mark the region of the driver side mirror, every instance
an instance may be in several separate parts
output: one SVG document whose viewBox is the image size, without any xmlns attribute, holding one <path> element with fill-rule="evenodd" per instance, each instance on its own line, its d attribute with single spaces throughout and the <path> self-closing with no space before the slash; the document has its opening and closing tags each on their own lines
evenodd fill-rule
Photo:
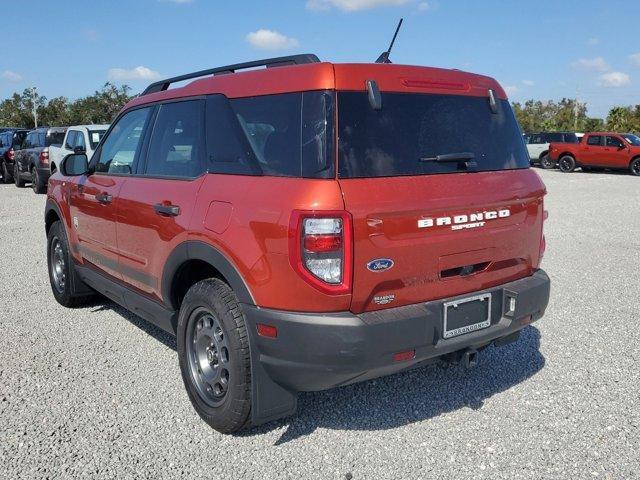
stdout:
<svg viewBox="0 0 640 480">
<path fill-rule="evenodd" d="M 88 173 L 89 169 L 89 163 L 86 154 L 82 153 L 73 153 L 75 154 L 70 154 L 64 157 L 60 166 L 61 173 L 66 176 L 79 176 Z"/>
<path fill-rule="evenodd" d="M 86 149 L 84 147 L 80 146 L 77 146 L 73 148 L 74 154 L 84 154 L 86 153 Z"/>
<path fill-rule="evenodd" d="M 626 148 L 627 147 L 623 144 L 621 144 L 618 146 L 618 150 L 622 150 Z"/>
</svg>

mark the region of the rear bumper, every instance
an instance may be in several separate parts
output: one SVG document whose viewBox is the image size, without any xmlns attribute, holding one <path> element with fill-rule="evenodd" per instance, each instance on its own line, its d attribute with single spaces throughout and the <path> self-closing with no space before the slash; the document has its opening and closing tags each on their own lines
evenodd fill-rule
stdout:
<svg viewBox="0 0 640 480">
<path fill-rule="evenodd" d="M 318 391 L 398 372 L 446 354 L 469 348 L 477 349 L 514 334 L 543 315 L 549 301 L 550 281 L 545 272 L 539 269 L 534 275 L 496 287 L 462 296 L 356 315 L 349 312 L 324 314 L 320 313 L 299 313 L 264 309 L 245 305 L 252 347 L 252 362 L 274 382 L 289 391 Z M 487 328 L 448 339 L 443 339 L 443 303 L 481 293 L 490 293 L 492 297 L 491 325 Z M 256 323 L 272 325 L 278 329 L 277 338 L 268 338 L 257 335 Z M 415 357 L 407 361 L 394 361 L 393 354 L 415 349 Z M 509 296 L 516 299 L 515 312 L 509 313 Z"/>
</svg>

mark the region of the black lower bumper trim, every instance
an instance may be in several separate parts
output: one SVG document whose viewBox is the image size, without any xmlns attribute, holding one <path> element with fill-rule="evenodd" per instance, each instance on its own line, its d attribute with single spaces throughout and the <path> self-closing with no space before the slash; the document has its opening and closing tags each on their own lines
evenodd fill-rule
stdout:
<svg viewBox="0 0 640 480">
<path fill-rule="evenodd" d="M 462 296 L 356 315 L 348 312 L 326 314 L 287 312 L 244 305 L 252 347 L 252 357 L 255 384 L 263 384 L 262 393 L 268 395 L 270 380 L 285 392 L 317 391 L 398 372 L 437 357 L 468 348 L 478 349 L 514 334 L 543 315 L 549 301 L 550 281 L 545 272 L 540 269 L 531 276 L 496 287 Z M 447 339 L 443 339 L 443 303 L 483 293 L 491 294 L 491 323 L 489 327 Z M 257 335 L 256 323 L 272 325 L 278 329 L 278 338 L 267 338 Z M 394 353 L 415 350 L 415 357 L 406 361 L 394 361 Z M 278 401 L 270 402 L 272 414 L 278 410 Z M 268 375 L 268 379 L 259 379 L 260 374 Z M 288 409 L 296 407 L 289 404 Z M 257 399 L 264 402 L 269 399 Z"/>
</svg>

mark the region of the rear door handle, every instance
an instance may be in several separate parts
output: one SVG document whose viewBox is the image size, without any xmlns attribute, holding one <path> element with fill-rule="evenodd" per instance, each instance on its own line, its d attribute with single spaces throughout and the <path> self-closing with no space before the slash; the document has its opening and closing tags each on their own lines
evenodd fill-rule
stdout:
<svg viewBox="0 0 640 480">
<path fill-rule="evenodd" d="M 113 198 L 112 195 L 103 192 L 103 193 L 96 194 L 95 197 L 98 202 L 102 204 L 107 204 L 111 203 Z"/>
<path fill-rule="evenodd" d="M 154 209 L 157 214 L 164 216 L 176 216 L 180 215 L 180 207 L 176 205 L 172 205 L 162 204 L 159 203 L 154 205 Z"/>
</svg>

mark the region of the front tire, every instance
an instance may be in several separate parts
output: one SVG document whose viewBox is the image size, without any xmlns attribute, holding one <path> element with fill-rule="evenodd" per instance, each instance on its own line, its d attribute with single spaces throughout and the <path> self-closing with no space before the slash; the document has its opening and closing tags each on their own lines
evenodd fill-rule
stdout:
<svg viewBox="0 0 640 480">
<path fill-rule="evenodd" d="M 556 165 L 550 158 L 548 152 L 540 157 L 540 164 L 543 169 L 552 169 L 556 167 Z"/>
<path fill-rule="evenodd" d="M 565 173 L 570 173 L 574 171 L 576 167 L 576 163 L 574 158 L 570 155 L 566 155 L 562 157 L 559 160 L 558 164 L 561 171 Z"/>
<path fill-rule="evenodd" d="M 2 164 L 3 184 L 7 184 L 11 183 L 13 179 L 11 174 L 10 173 L 8 168 L 6 162 L 3 162 Z"/>
<path fill-rule="evenodd" d="M 251 399 L 251 372 L 249 348 L 245 317 L 235 294 L 226 283 L 218 279 L 213 278 L 200 281 L 189 289 L 181 305 L 177 329 L 177 341 L 179 364 L 184 384 L 191 402 L 199 416 L 213 428 L 222 433 L 233 433 L 250 425 Z"/>
<path fill-rule="evenodd" d="M 634 176 L 640 176 L 640 157 L 639 157 L 632 160 L 629 167 L 630 174 Z"/>
<path fill-rule="evenodd" d="M 94 296 L 91 289 L 83 282 L 76 273 L 69 252 L 68 242 L 63 224 L 59 221 L 57 221 L 52 224 L 47 235 L 47 259 L 50 282 L 53 294 L 57 302 L 66 307 L 78 307 L 90 303 Z"/>
</svg>

